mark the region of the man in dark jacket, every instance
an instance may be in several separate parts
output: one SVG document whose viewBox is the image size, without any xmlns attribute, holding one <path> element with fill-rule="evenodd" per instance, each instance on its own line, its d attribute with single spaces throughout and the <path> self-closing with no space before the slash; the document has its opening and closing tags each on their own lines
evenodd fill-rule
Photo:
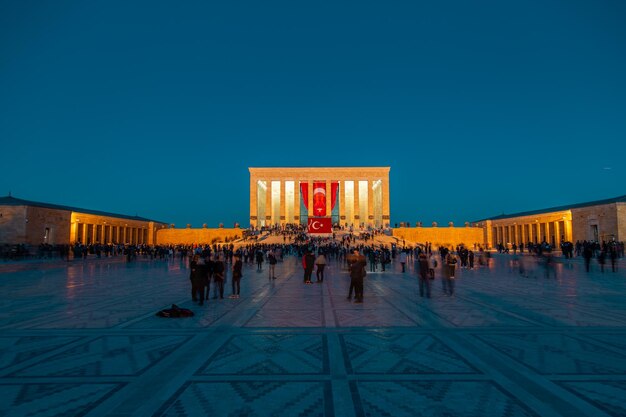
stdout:
<svg viewBox="0 0 626 417">
<path fill-rule="evenodd" d="M 314 267 L 315 258 L 313 254 L 308 250 L 307 249 L 303 257 L 304 279 L 304 283 L 307 284 L 311 284 L 311 278 Z"/>
<path fill-rule="evenodd" d="M 206 265 L 204 259 L 199 256 L 200 255 L 195 255 L 190 265 L 190 277 L 192 285 L 192 301 L 199 301 L 199 305 L 203 305 L 204 297 L 204 291 L 207 284 L 207 280 L 208 276 Z"/>
<path fill-rule="evenodd" d="M 350 263 L 349 270 L 351 281 L 348 299 L 352 298 L 351 297 L 352 288 L 354 288 L 355 294 L 355 303 L 363 303 L 363 281 L 366 274 L 366 269 L 365 271 L 366 263 L 365 256 L 361 255 L 357 249 L 355 249 Z"/>
<path fill-rule="evenodd" d="M 425 252 L 421 252 L 418 257 L 419 275 L 419 287 L 420 297 L 424 297 L 424 287 L 426 287 L 426 294 L 427 298 L 431 298 L 431 288 L 429 268 L 429 260 Z"/>
</svg>

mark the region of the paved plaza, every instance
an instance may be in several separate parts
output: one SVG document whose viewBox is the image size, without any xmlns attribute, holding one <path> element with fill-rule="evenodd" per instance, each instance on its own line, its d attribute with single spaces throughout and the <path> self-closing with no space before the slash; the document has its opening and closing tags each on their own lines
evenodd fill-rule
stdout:
<svg viewBox="0 0 626 417">
<path fill-rule="evenodd" d="M 626 416 L 626 271 L 600 273 L 596 263 L 588 275 L 579 259 L 557 264 L 556 278 L 537 268 L 527 277 L 520 276 L 509 255 L 495 255 L 490 266 L 458 273 L 456 297 L 443 296 L 438 270 L 431 299 L 420 298 L 413 266 L 403 275 L 397 262 L 383 273 L 367 273 L 364 304 L 356 304 L 346 300 L 349 277 L 341 264 L 331 261 L 323 284 L 303 285 L 299 258 L 288 257 L 276 267 L 277 280 L 269 283 L 266 269 L 258 273 L 254 267 L 245 265 L 241 299 L 211 300 L 202 307 L 191 303 L 189 271 L 182 262 L 140 260 L 126 264 L 122 259 L 0 265 L 0 286 L 2 295 L 0 353 L 0 416 L 11 416 L 360 416 Z M 156 318 L 155 313 L 173 303 L 194 310 L 197 316 L 183 319 Z"/>
</svg>

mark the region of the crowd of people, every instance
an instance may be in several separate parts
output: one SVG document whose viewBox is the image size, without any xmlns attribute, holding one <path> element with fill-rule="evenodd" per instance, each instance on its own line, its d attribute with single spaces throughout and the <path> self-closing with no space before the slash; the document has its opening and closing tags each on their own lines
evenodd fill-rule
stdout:
<svg viewBox="0 0 626 417">
<path fill-rule="evenodd" d="M 429 242 L 408 247 L 403 240 L 396 240 L 396 244 L 382 244 L 374 238 L 382 231 L 352 232 L 342 233 L 338 239 L 335 233 L 326 237 L 313 237 L 307 234 L 303 225 L 284 228 L 270 228 L 263 230 L 262 239 L 245 239 L 237 247 L 232 243 L 206 245 L 162 245 L 94 244 L 84 245 L 78 242 L 72 245 L 41 245 L 36 249 L 37 257 L 48 258 L 53 257 L 83 259 L 90 257 L 102 258 L 124 256 L 129 263 L 139 258 L 169 262 L 176 261 L 189 265 L 192 300 L 200 304 L 210 299 L 211 289 L 214 299 L 223 299 L 228 275 L 232 289 L 230 298 L 240 298 L 243 265 L 255 265 L 258 272 L 267 270 L 267 279 L 272 281 L 277 279 L 276 266 L 287 257 L 297 257 L 301 259 L 304 284 L 323 283 L 326 266 L 333 262 L 349 274 L 350 282 L 346 299 L 362 304 L 364 297 L 364 280 L 368 270 L 372 273 L 385 272 L 396 259 L 403 274 L 408 270 L 414 270 L 418 280 L 420 297 L 431 298 L 436 271 L 440 271 L 441 289 L 446 296 L 454 296 L 457 269 L 472 269 L 489 264 L 490 253 L 477 244 L 471 249 L 461 244 L 454 248 L 441 247 L 435 248 Z M 609 261 L 613 272 L 617 270 L 617 260 L 624 256 L 624 243 L 615 241 L 605 242 L 578 241 L 574 243 L 562 241 L 560 248 L 564 258 L 583 257 L 586 271 L 590 271 L 591 260 L 595 258 L 602 272 Z M 503 254 L 512 253 L 511 264 L 518 268 L 521 275 L 529 276 L 530 257 L 522 256 L 526 253 L 537 257 L 536 265 L 544 265 L 547 278 L 556 272 L 552 246 L 546 242 L 515 245 L 497 244 L 497 251 Z M 12 259 L 33 250 L 23 245 L 2 248 L 3 259 Z M 263 243 L 268 236 L 283 236 L 283 243 Z"/>
</svg>

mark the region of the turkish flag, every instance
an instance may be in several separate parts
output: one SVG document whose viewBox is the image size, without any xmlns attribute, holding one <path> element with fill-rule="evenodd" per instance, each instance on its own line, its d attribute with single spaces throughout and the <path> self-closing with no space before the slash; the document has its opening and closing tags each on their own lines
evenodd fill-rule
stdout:
<svg viewBox="0 0 626 417">
<path fill-rule="evenodd" d="M 326 210 L 326 182 L 313 182 L 313 212 L 314 216 L 322 217 L 327 215 Z"/>
<path fill-rule="evenodd" d="M 310 217 L 308 220 L 308 234 L 332 234 L 332 227 L 331 218 L 325 217 L 327 218 L 321 217 Z"/>
</svg>

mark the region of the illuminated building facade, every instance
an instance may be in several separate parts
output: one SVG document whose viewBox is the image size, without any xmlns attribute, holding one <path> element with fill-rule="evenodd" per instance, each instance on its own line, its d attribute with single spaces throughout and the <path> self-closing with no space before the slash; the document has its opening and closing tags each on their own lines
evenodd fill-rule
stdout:
<svg viewBox="0 0 626 417">
<path fill-rule="evenodd" d="M 556 207 L 540 210 L 501 215 L 475 222 L 474 226 L 483 227 L 485 234 L 485 240 L 491 248 L 499 244 L 508 245 L 546 242 L 557 248 L 561 242 L 591 241 L 608 242 L 613 240 L 620 241 L 626 240 L 626 195 L 614 198 Z"/>
<path fill-rule="evenodd" d="M 99 243 L 104 244 L 114 243 L 127 244 L 156 244 L 156 231 L 168 226 L 164 223 L 136 216 L 130 216 L 99 211 L 19 199 L 11 196 L 0 197 L 0 244 L 20 244 L 24 243 L 34 245 L 43 244 L 66 244 L 78 242 L 85 244 Z"/>
<path fill-rule="evenodd" d="M 390 167 L 352 167 L 348 168 L 313 167 L 309 168 L 249 168 L 250 176 L 250 224 L 257 227 L 290 224 L 307 224 L 309 217 L 328 217 L 335 225 L 384 227 L 388 225 L 390 217 L 389 196 L 389 175 Z"/>
</svg>

